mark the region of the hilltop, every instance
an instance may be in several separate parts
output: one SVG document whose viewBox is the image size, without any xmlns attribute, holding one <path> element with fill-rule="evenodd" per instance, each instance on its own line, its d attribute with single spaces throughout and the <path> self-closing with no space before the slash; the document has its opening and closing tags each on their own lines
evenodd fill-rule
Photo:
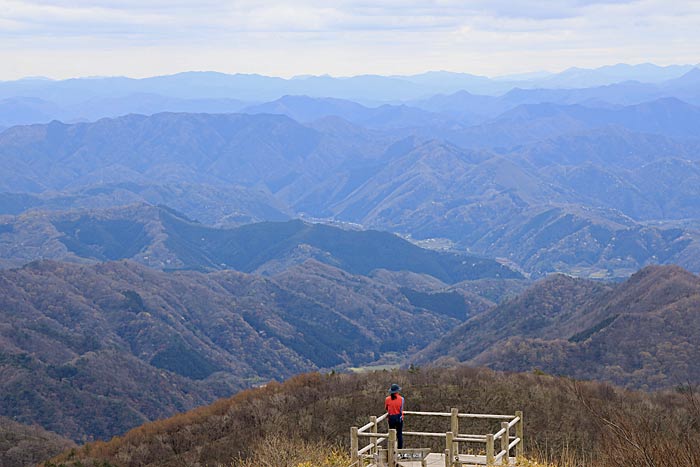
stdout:
<svg viewBox="0 0 700 467">
<path fill-rule="evenodd" d="M 323 464 L 335 467 L 349 464 L 346 457 L 335 453 L 336 462 L 329 462 L 332 452 L 348 453 L 349 427 L 365 425 L 370 415 L 381 415 L 387 387 L 394 382 L 401 384 L 409 410 L 449 411 L 450 406 L 474 413 L 512 413 L 519 409 L 525 412 L 526 454 L 529 458 L 596 467 L 613 466 L 615 460 L 624 459 L 635 465 L 647 459 L 664 466 L 689 467 L 698 454 L 696 430 L 685 430 L 696 423 L 700 414 L 693 406 L 694 398 L 678 393 L 645 394 L 594 383 L 575 383 L 571 380 L 531 374 L 507 374 L 463 367 L 446 369 L 418 369 L 396 372 L 378 372 L 359 375 L 339 374 L 298 376 L 282 384 L 271 384 L 168 419 L 144 425 L 108 442 L 91 443 L 72 454 L 68 452 L 52 461 L 72 466 L 93 461 L 119 465 L 141 465 L 164 466 L 176 463 L 209 465 L 223 463 L 248 467 L 264 460 L 300 464 L 314 458 L 327 459 Z M 412 429 L 436 432 L 446 429 L 445 421 L 406 416 L 406 425 Z M 645 450 L 642 454 L 630 444 L 644 439 Z M 618 431 L 605 426 L 600 416 L 617 424 Z M 414 438 L 407 438 L 411 447 L 422 443 Z M 432 449 L 444 450 L 444 443 L 438 441 Z"/>
</svg>

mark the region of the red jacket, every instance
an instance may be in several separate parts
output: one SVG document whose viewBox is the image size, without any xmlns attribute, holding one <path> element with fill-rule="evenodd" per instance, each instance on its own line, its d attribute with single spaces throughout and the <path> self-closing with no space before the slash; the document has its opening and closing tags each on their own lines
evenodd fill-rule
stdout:
<svg viewBox="0 0 700 467">
<path fill-rule="evenodd" d="M 391 396 L 387 396 L 385 403 L 385 407 L 389 415 L 401 415 L 403 419 L 404 398 L 400 395 L 396 394 L 396 398 L 392 400 Z"/>
</svg>

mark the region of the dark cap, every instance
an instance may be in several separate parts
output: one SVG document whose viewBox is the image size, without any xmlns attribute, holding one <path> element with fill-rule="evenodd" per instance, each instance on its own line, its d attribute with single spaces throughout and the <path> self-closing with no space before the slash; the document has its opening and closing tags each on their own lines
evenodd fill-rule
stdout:
<svg viewBox="0 0 700 467">
<path fill-rule="evenodd" d="M 401 391 L 401 387 L 399 385 L 394 383 L 394 384 L 391 385 L 389 392 L 391 394 L 397 393 Z"/>
</svg>

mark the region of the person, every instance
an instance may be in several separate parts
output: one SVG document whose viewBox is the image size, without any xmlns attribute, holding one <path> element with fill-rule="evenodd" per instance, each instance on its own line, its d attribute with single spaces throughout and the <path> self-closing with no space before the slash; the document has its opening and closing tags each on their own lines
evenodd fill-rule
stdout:
<svg viewBox="0 0 700 467">
<path fill-rule="evenodd" d="M 404 398 L 399 393 L 401 390 L 400 385 L 393 383 L 389 390 L 389 396 L 386 397 L 385 402 L 385 407 L 388 414 L 388 419 L 389 429 L 395 429 L 397 434 L 397 439 L 398 449 L 403 449 L 403 438 L 402 433 L 404 417 Z"/>
</svg>

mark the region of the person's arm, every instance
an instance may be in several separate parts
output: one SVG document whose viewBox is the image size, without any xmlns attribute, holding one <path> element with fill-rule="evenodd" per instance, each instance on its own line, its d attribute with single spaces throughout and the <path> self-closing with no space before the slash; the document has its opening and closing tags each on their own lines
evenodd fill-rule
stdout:
<svg viewBox="0 0 700 467">
<path fill-rule="evenodd" d="M 404 407 L 405 399 L 402 395 L 401 402 L 401 410 L 400 408 L 401 419 L 403 422 L 404 416 Z"/>
</svg>

